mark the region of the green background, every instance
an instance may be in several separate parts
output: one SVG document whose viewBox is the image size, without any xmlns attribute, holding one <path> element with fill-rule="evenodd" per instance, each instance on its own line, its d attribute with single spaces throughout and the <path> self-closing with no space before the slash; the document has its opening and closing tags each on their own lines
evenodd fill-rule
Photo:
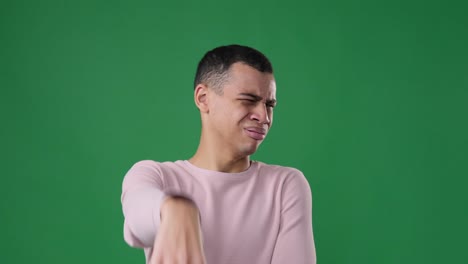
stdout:
<svg viewBox="0 0 468 264">
<path fill-rule="evenodd" d="M 148 159 L 163 161 L 189 158 L 197 147 L 200 128 L 198 112 L 193 103 L 192 82 L 197 62 L 207 50 L 223 44 L 238 43 L 255 47 L 271 58 L 276 72 L 278 105 L 271 133 L 253 158 L 267 162 L 297 167 L 303 171 L 311 184 L 313 195 L 313 222 L 319 263 L 466 263 L 467 228 L 468 124 L 468 5 L 463 2 L 447 1 L 203 1 L 63 1 L 46 0 L 42 1 L 0 1 L 1 165 L 1 228 L 0 263 L 144 263 L 143 251 L 127 247 L 123 239 L 123 218 L 120 202 L 121 185 L 124 174 L 137 160 Z"/>
</svg>

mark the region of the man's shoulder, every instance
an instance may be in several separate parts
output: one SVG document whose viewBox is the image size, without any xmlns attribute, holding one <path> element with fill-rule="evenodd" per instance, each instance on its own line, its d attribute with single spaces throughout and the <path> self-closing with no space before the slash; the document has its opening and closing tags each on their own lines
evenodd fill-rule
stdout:
<svg viewBox="0 0 468 264">
<path fill-rule="evenodd" d="M 256 161 L 263 172 L 268 173 L 275 173 L 289 175 L 301 176 L 304 177 L 302 171 L 297 168 L 289 166 L 280 165 L 276 164 L 270 164 L 260 161 Z"/>
<path fill-rule="evenodd" d="M 160 167 L 180 166 L 183 161 L 182 160 L 170 161 L 161 161 L 148 159 L 145 159 L 137 161 L 132 165 L 135 166 L 160 166 Z"/>
<path fill-rule="evenodd" d="M 288 192 L 293 193 L 297 192 L 298 195 L 310 195 L 311 191 L 310 185 L 308 180 L 305 176 L 302 171 L 297 168 L 289 166 L 280 165 L 272 164 L 267 164 L 259 161 L 260 169 L 260 174 L 268 178 L 272 176 L 275 179 L 280 182 L 281 188 Z"/>
<path fill-rule="evenodd" d="M 160 174 L 169 171 L 180 170 L 183 166 L 184 161 L 180 160 L 172 161 L 157 161 L 155 160 L 145 159 L 136 162 L 130 167 L 129 172 L 144 172 L 153 174 L 155 173 Z"/>
</svg>

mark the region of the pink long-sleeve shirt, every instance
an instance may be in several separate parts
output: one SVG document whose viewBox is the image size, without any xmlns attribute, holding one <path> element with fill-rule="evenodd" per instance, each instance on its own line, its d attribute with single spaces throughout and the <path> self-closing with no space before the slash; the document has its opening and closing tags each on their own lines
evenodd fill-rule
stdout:
<svg viewBox="0 0 468 264">
<path fill-rule="evenodd" d="M 185 159 L 172 162 L 158 162 L 150 160 L 144 160 L 134 164 L 124 177 L 122 194 L 121 198 L 125 220 L 124 225 L 124 239 L 130 246 L 144 248 L 147 264 L 151 256 L 153 245 L 160 223 L 160 206 L 167 196 L 182 196 L 194 201 L 200 212 L 202 233 L 207 264 L 316 264 L 316 256 L 312 225 L 312 200 L 311 191 L 307 180 L 299 170 L 293 168 L 267 164 L 253 160 L 248 170 L 238 173 L 226 173 L 198 168 Z"/>
</svg>

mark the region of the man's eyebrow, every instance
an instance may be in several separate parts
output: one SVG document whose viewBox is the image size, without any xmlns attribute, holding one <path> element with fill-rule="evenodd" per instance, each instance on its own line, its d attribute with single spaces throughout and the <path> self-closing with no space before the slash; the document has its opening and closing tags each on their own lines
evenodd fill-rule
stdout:
<svg viewBox="0 0 468 264">
<path fill-rule="evenodd" d="M 262 97 L 251 93 L 240 93 L 239 95 L 245 96 L 252 97 L 252 99 L 259 101 L 262 100 Z"/>
<path fill-rule="evenodd" d="M 261 101 L 263 98 L 260 96 L 250 93 L 240 93 L 238 94 L 242 96 L 246 96 L 250 97 L 256 101 Z M 276 99 L 270 99 L 266 100 L 267 103 L 270 104 L 276 104 Z"/>
<path fill-rule="evenodd" d="M 276 105 L 277 102 L 276 99 L 269 99 L 271 100 L 267 100 L 266 103 L 272 105 Z"/>
</svg>

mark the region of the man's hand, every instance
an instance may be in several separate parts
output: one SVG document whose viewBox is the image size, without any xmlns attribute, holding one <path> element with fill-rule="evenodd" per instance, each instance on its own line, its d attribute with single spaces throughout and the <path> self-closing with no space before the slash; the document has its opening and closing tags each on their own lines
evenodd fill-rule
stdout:
<svg viewBox="0 0 468 264">
<path fill-rule="evenodd" d="M 159 230 L 155 240 L 153 252 L 150 263 L 153 264 L 206 264 L 203 248 L 202 234 L 201 230 L 198 207 L 191 201 L 181 197 L 168 197 L 161 206 L 161 222 Z"/>
</svg>

